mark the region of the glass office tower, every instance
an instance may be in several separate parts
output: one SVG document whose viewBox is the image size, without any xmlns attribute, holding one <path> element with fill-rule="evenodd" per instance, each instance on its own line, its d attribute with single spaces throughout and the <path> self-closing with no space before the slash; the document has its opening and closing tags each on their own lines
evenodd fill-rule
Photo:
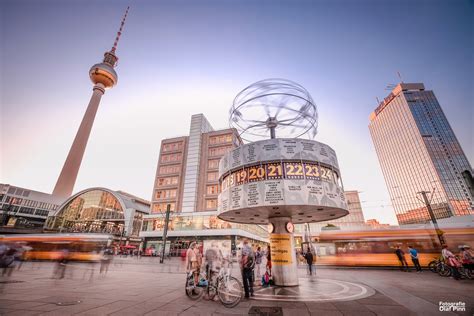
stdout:
<svg viewBox="0 0 474 316">
<path fill-rule="evenodd" d="M 433 194 L 431 202 L 433 211 L 436 218 L 447 218 L 452 216 L 473 215 L 473 198 L 463 177 L 462 173 L 468 171 L 472 176 L 472 168 L 463 151 L 433 92 L 425 90 L 424 85 L 420 83 L 400 83 L 393 90 L 379 105 L 370 116 L 369 128 L 397 218 L 400 225 L 429 222 L 430 217 L 422 200 L 421 194 L 416 194 L 421 191 L 429 191 L 428 197 Z"/>
</svg>

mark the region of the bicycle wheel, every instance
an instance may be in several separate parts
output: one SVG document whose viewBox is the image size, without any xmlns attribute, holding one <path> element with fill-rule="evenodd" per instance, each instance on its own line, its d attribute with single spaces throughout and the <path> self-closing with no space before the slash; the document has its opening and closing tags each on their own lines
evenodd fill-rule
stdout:
<svg viewBox="0 0 474 316">
<path fill-rule="evenodd" d="M 438 272 L 437 271 L 437 268 L 438 262 L 434 260 L 435 261 L 431 261 L 428 265 L 429 270 L 434 273 Z"/>
<path fill-rule="evenodd" d="M 445 264 L 441 264 L 439 267 L 438 273 L 440 276 L 447 277 L 451 276 L 452 272 L 450 267 L 449 266 Z"/>
<path fill-rule="evenodd" d="M 186 295 L 191 299 L 196 300 L 200 298 L 201 298 L 205 291 L 205 287 L 199 287 L 194 284 L 194 277 L 192 274 L 186 278 L 185 291 Z"/>
<path fill-rule="evenodd" d="M 241 300 L 243 291 L 243 287 L 240 281 L 234 277 L 230 277 L 226 278 L 223 278 L 221 282 L 219 283 L 218 288 L 218 296 L 224 306 L 230 308 L 236 306 Z"/>
<path fill-rule="evenodd" d="M 465 274 L 468 279 L 474 279 L 474 272 L 471 270 L 467 268 L 465 270 Z"/>
</svg>

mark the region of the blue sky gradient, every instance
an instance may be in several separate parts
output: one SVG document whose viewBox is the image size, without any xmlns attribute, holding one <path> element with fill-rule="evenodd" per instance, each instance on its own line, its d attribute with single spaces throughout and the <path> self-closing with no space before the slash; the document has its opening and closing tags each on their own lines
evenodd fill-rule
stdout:
<svg viewBox="0 0 474 316">
<path fill-rule="evenodd" d="M 310 92 L 318 107 L 320 123 L 317 139 L 332 146 L 338 154 L 345 188 L 361 191 L 365 216 L 392 223 L 396 221 L 368 129 L 368 115 L 377 107 L 376 97 L 383 99 L 388 93 L 385 86 L 399 82 L 397 70 L 405 82 L 421 82 L 434 91 L 471 163 L 474 157 L 473 134 L 473 1 L 447 1 L 70 1 L 0 1 L 1 130 L 0 182 L 51 192 L 88 103 L 93 88 L 87 74 L 90 67 L 101 60 L 104 52 L 110 49 L 127 4 L 131 8 L 117 52 L 119 81 L 117 86 L 106 92 L 102 100 L 74 191 L 93 186 L 121 189 L 148 199 L 151 195 L 161 139 L 188 133 L 190 115 L 203 112 L 215 128 L 227 127 L 228 110 L 236 94 L 250 83 L 266 78 L 280 77 L 298 82 Z"/>
</svg>

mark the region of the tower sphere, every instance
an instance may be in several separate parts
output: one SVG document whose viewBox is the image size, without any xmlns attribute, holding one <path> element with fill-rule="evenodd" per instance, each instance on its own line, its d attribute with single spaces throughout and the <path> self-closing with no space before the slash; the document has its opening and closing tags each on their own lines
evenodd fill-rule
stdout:
<svg viewBox="0 0 474 316">
<path fill-rule="evenodd" d="M 111 66 L 105 63 L 100 63 L 92 66 L 89 72 L 90 80 L 95 84 L 99 83 L 103 84 L 105 88 L 111 88 L 117 83 L 118 79 L 117 73 L 115 71 Z"/>
</svg>

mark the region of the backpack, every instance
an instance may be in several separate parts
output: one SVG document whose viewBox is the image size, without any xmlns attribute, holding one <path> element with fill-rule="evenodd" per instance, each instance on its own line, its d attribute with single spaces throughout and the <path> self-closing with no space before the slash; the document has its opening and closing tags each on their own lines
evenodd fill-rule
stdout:
<svg viewBox="0 0 474 316">
<path fill-rule="evenodd" d="M 250 254 L 246 256 L 245 265 L 244 263 L 244 268 L 251 269 L 253 269 L 255 265 L 255 257 L 253 252 L 250 253 Z"/>
<path fill-rule="evenodd" d="M 262 286 L 265 287 L 270 285 L 270 276 L 268 272 L 268 270 L 262 277 Z"/>
</svg>

